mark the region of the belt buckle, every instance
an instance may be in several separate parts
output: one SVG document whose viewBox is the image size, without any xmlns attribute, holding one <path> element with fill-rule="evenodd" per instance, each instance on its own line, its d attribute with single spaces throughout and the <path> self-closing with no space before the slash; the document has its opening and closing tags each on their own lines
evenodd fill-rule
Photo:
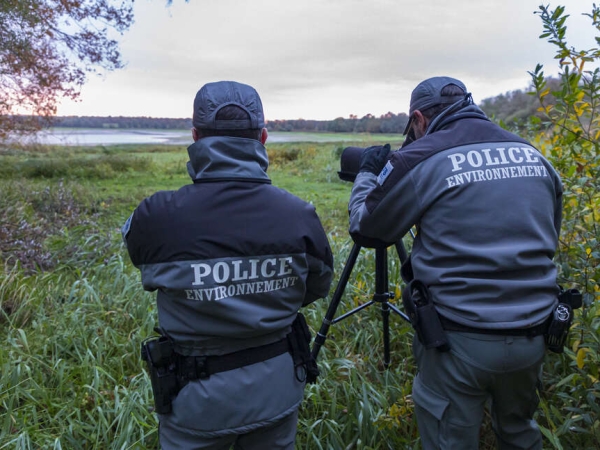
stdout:
<svg viewBox="0 0 600 450">
<path fill-rule="evenodd" d="M 198 379 L 209 379 L 210 375 L 207 358 L 206 356 L 199 356 L 194 358 L 195 360 L 195 369 L 196 375 Z"/>
</svg>

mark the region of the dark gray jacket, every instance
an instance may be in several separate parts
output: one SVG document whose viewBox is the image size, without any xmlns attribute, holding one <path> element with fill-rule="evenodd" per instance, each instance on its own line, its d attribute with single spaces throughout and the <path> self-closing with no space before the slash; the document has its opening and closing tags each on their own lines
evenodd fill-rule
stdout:
<svg viewBox="0 0 600 450">
<path fill-rule="evenodd" d="M 199 140 L 188 148 L 190 159 L 187 168 L 194 182 L 176 191 L 161 191 L 142 201 L 124 227 L 123 232 L 132 263 L 141 271 L 144 290 L 157 291 L 158 318 L 160 325 L 174 341 L 178 352 L 187 355 L 216 355 L 229 353 L 278 341 L 288 333 L 299 308 L 327 295 L 332 279 L 332 255 L 328 240 L 313 206 L 283 190 L 272 186 L 266 172 L 268 161 L 265 147 L 255 140 L 229 137 L 207 137 Z M 175 400 L 173 413 L 168 418 L 173 425 L 209 433 L 243 432 L 268 423 L 295 410 L 302 397 L 303 384 L 294 379 L 289 353 L 259 364 L 213 375 L 209 379 L 189 383 Z"/>
<path fill-rule="evenodd" d="M 417 232 L 410 258 L 414 277 L 423 281 L 430 288 L 438 313 L 456 322 L 475 328 L 499 329 L 526 328 L 539 324 L 549 316 L 557 300 L 556 268 L 553 259 L 557 246 L 561 220 L 562 185 L 559 176 L 547 160 L 530 143 L 492 123 L 481 112 L 477 114 L 463 114 L 446 121 L 444 127 L 392 153 L 386 167 L 378 177 L 367 172 L 359 173 L 354 184 L 349 205 L 351 233 L 394 243 L 398 241 L 416 224 Z"/>
</svg>

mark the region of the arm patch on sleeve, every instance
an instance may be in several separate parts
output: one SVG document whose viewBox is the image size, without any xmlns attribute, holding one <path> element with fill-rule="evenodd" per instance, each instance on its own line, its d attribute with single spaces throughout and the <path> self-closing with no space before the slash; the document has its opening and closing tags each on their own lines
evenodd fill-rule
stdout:
<svg viewBox="0 0 600 450">
<path fill-rule="evenodd" d="M 377 181 L 379 185 L 383 185 L 383 184 L 388 177 L 392 172 L 394 168 L 394 167 L 390 161 L 389 160 L 381 171 L 377 178 Z"/>
</svg>

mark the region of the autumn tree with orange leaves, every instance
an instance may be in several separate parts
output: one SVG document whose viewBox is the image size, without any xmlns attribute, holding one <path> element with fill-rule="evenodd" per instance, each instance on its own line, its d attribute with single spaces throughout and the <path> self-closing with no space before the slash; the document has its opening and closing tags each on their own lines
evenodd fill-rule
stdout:
<svg viewBox="0 0 600 450">
<path fill-rule="evenodd" d="M 17 133 L 32 132 L 50 123 L 52 117 L 56 112 L 58 103 L 62 98 L 73 99 L 78 97 L 82 85 L 89 74 L 102 70 L 113 70 L 122 67 L 118 43 L 112 36 L 124 33 L 133 22 L 133 0 L 0 0 L 0 140 L 12 132 Z"/>
</svg>

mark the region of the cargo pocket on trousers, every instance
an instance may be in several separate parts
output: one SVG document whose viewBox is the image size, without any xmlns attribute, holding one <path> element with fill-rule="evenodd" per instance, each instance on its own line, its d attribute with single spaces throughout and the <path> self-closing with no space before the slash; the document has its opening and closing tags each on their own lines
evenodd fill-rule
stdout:
<svg viewBox="0 0 600 450">
<path fill-rule="evenodd" d="M 474 415 L 472 423 L 458 423 L 454 421 L 458 418 L 452 416 L 450 408 L 450 400 L 434 391 L 421 382 L 421 377 L 417 375 L 413 384 L 413 400 L 415 404 L 421 442 L 424 449 L 441 448 L 476 448 L 479 441 L 479 430 L 482 420 Z"/>
<path fill-rule="evenodd" d="M 441 420 L 445 411 L 449 405 L 449 400 L 438 394 L 422 383 L 420 376 L 417 375 L 414 380 L 412 393 L 414 402 L 419 406 L 428 412 L 439 421 Z"/>
<path fill-rule="evenodd" d="M 412 392 L 413 400 L 417 408 L 417 415 L 419 431 L 424 448 L 431 446 L 439 446 L 440 440 L 443 433 L 442 419 L 450 403 L 448 399 L 438 394 L 422 383 L 420 376 L 417 374 L 414 380 Z"/>
</svg>

